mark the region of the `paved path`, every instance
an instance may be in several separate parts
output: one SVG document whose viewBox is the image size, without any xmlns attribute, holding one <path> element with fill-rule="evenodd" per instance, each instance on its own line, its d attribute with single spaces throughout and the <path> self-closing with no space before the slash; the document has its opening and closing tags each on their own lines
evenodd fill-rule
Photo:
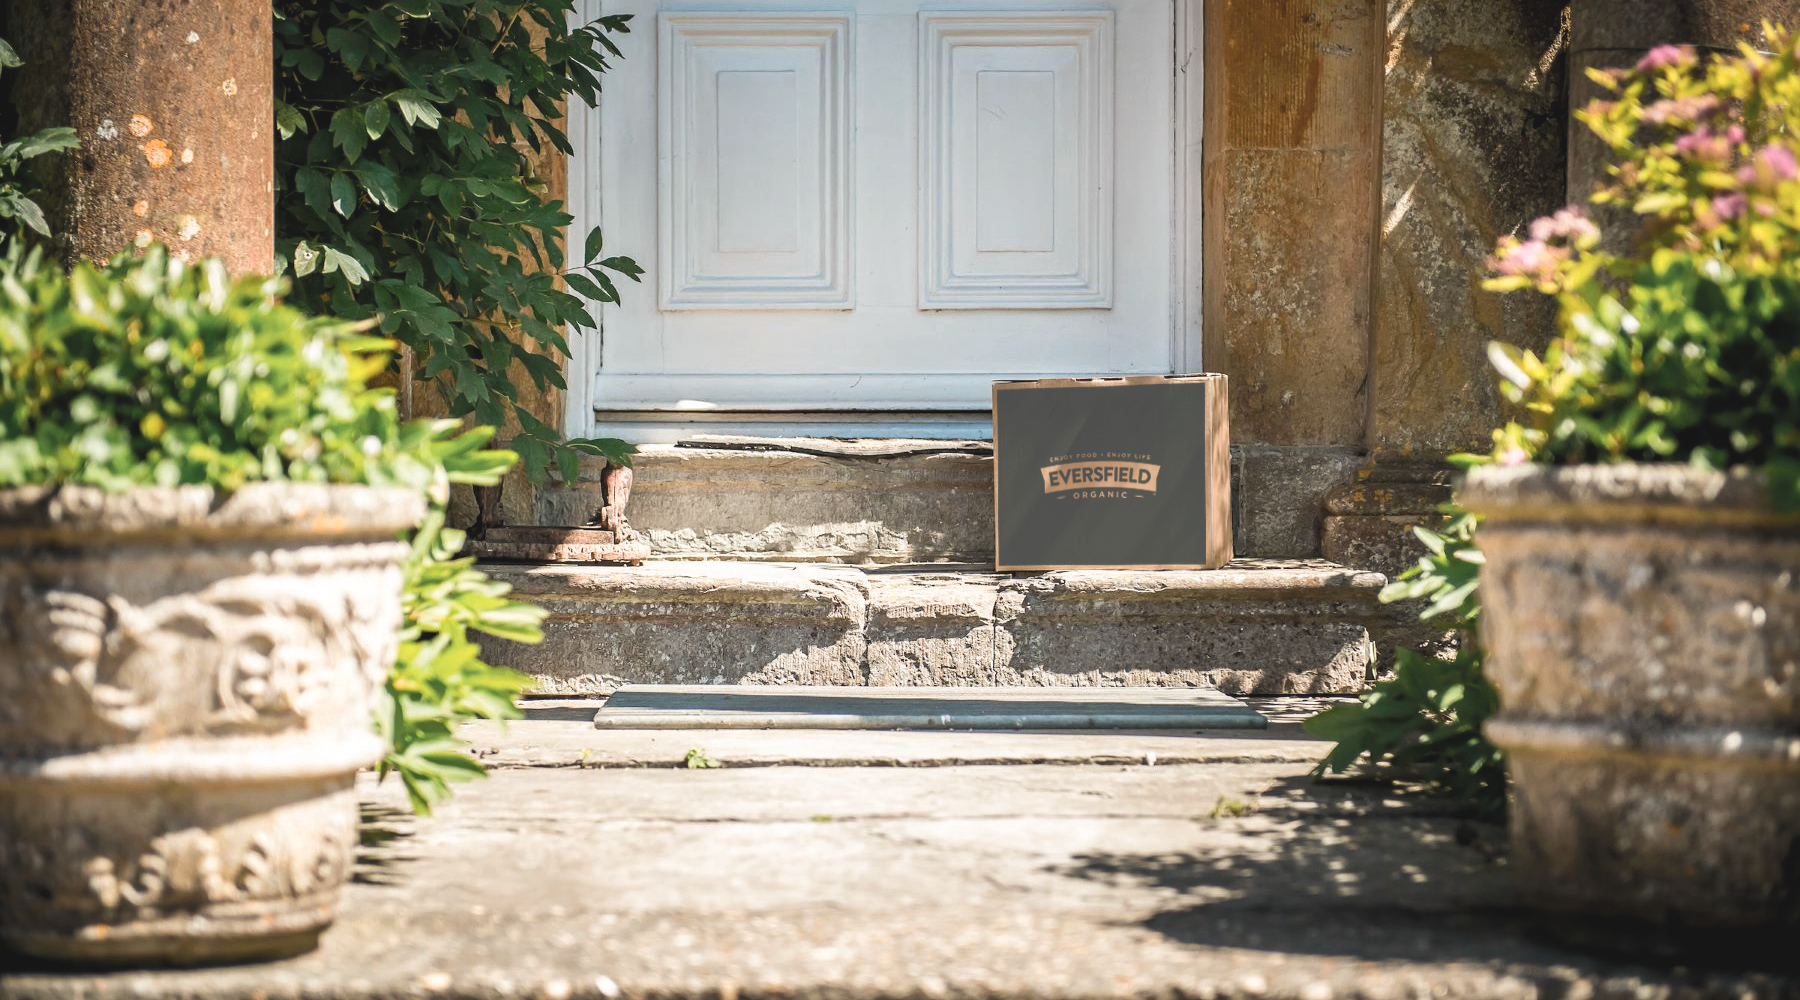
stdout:
<svg viewBox="0 0 1800 1000">
<path fill-rule="evenodd" d="M 1571 953 L 1533 939 L 1534 919 L 1509 905 L 1502 830 L 1446 817 L 1434 802 L 1363 784 L 1311 784 L 1304 775 L 1325 745 L 1306 741 L 1280 711 L 1266 734 L 596 733 L 589 705 L 545 703 L 503 735 L 486 726 L 472 732 L 496 773 L 463 789 L 433 820 L 413 820 L 395 783 L 366 789 L 371 830 L 338 922 L 314 954 L 269 966 L 103 975 L 19 971 L 0 975 L 5 1000 L 98 998 L 244 1000 L 499 997 L 695 1000 L 902 998 L 1446 998 L 1800 997 L 1800 980 L 1756 973 L 1637 967 Z M 726 766 L 703 771 L 673 766 L 698 748 Z"/>
</svg>

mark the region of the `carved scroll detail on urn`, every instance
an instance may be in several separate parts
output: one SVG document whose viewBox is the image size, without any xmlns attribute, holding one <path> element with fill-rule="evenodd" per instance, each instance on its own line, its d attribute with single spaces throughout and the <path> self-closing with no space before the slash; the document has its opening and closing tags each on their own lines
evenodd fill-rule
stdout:
<svg viewBox="0 0 1800 1000">
<path fill-rule="evenodd" d="M 300 578 L 236 578 L 221 581 L 199 594 L 180 594 L 137 605 L 116 596 L 101 598 L 74 590 L 12 587 L 0 609 L 0 659 L 19 665 L 0 676 L 0 731 L 27 729 L 46 746 L 99 745 L 126 739 L 204 732 L 222 734 L 272 731 L 311 719 L 332 703 L 355 699 L 364 674 L 385 670 L 393 655 L 391 619 L 385 606 L 363 608 L 340 587 L 315 587 Z M 33 619 L 51 627 L 23 628 Z"/>
<path fill-rule="evenodd" d="M 15 881 L 27 891 L 15 898 L 70 901 L 82 899 L 87 920 L 121 923 L 202 911 L 219 904 L 279 903 L 337 889 L 348 876 L 355 843 L 354 824 L 320 815 L 297 823 L 304 835 L 267 825 L 234 850 L 217 833 L 198 827 L 177 828 L 155 836 L 136 850 L 124 845 L 97 851 L 86 834 L 73 830 L 49 841 L 0 843 L 0 883 Z"/>
</svg>

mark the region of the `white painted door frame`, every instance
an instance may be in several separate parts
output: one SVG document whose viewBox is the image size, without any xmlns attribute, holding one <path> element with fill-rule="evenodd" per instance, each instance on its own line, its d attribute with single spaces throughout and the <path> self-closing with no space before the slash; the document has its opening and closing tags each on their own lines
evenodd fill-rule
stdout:
<svg viewBox="0 0 1800 1000">
<path fill-rule="evenodd" d="M 755 433 L 826 433 L 856 436 L 985 436 L 987 415 L 948 399 L 932 398 L 934 392 L 909 375 L 862 376 L 858 409 L 840 410 L 738 394 L 744 408 L 726 412 L 612 409 L 597 417 L 601 344 L 614 307 L 596 308 L 599 330 L 571 335 L 565 425 L 571 435 L 602 433 L 622 435 L 641 442 L 672 440 L 692 431 Z M 1201 65 L 1203 42 L 1199 4 L 1189 0 L 1169 0 L 1173 45 L 1170 55 L 1171 141 L 1170 184 L 1172 223 L 1168 257 L 1170 293 L 1169 366 L 1172 371 L 1198 371 L 1201 365 L 1201 149 L 1204 98 Z M 573 247 L 592 226 L 601 223 L 602 172 L 598 112 L 583 108 L 567 122 L 576 155 L 569 164 L 568 209 L 573 217 Z M 608 252 L 655 260 L 663 247 L 626 245 L 609 229 Z M 842 376 L 782 376 L 787 401 L 805 394 L 793 390 L 812 379 L 825 384 Z M 585 24 L 601 14 L 606 0 L 577 0 L 576 17 Z M 667 3 L 679 11 L 730 9 L 724 0 Z M 1035 377 L 1039 372 L 986 372 L 965 377 L 974 386 L 996 378 Z M 657 297 L 660 290 L 647 281 L 643 284 L 621 283 L 622 295 Z M 994 9 L 980 4 L 942 3 L 930 9 L 974 13 Z M 654 38 L 662 26 L 642 17 L 634 23 L 634 34 Z M 783 10 L 842 12 L 842 7 L 821 7 L 801 0 Z M 630 382 L 616 377 L 610 381 L 612 395 Z M 952 394 L 960 399 L 971 394 L 961 388 Z M 1048 1 L 1034 9 L 1056 7 Z"/>
</svg>

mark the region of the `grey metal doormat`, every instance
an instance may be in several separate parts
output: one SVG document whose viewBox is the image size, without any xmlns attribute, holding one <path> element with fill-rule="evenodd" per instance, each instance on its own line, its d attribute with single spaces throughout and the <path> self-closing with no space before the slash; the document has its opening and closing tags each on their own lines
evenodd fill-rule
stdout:
<svg viewBox="0 0 1800 1000">
<path fill-rule="evenodd" d="M 597 729 L 928 729 L 957 730 L 1180 729 L 1262 729 L 1268 720 L 1240 700 L 1212 690 L 1155 688 L 900 688 L 773 686 L 695 686 L 635 685 L 618 689 L 595 716 Z"/>
</svg>

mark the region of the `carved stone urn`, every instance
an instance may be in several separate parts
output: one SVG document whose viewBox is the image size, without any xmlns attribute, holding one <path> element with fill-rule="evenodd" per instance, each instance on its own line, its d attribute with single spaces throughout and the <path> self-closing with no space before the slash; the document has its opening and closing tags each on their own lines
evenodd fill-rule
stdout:
<svg viewBox="0 0 1800 1000">
<path fill-rule="evenodd" d="M 265 482 L 223 496 L 199 486 L 108 494 L 90 487 L 35 487 L 0 491 L 0 939 L 18 952 L 79 963 L 183 964 L 274 957 L 308 950 L 330 921 L 359 836 L 354 774 L 381 754 L 371 727 L 372 698 L 395 656 L 405 544 L 395 539 L 423 516 L 423 500 L 412 490 Z"/>
<path fill-rule="evenodd" d="M 1471 472 L 1460 501 L 1485 517 L 1476 538 L 1487 561 L 1482 574 L 1482 635 L 1503 708 L 1485 731 L 1506 753 L 1513 783 L 1512 864 L 1528 902 L 1574 915 L 1612 914 L 1675 929 L 1771 928 L 1800 917 L 1800 515 L 1773 510 L 1762 478 L 1668 465 L 1482 468 Z"/>
</svg>

